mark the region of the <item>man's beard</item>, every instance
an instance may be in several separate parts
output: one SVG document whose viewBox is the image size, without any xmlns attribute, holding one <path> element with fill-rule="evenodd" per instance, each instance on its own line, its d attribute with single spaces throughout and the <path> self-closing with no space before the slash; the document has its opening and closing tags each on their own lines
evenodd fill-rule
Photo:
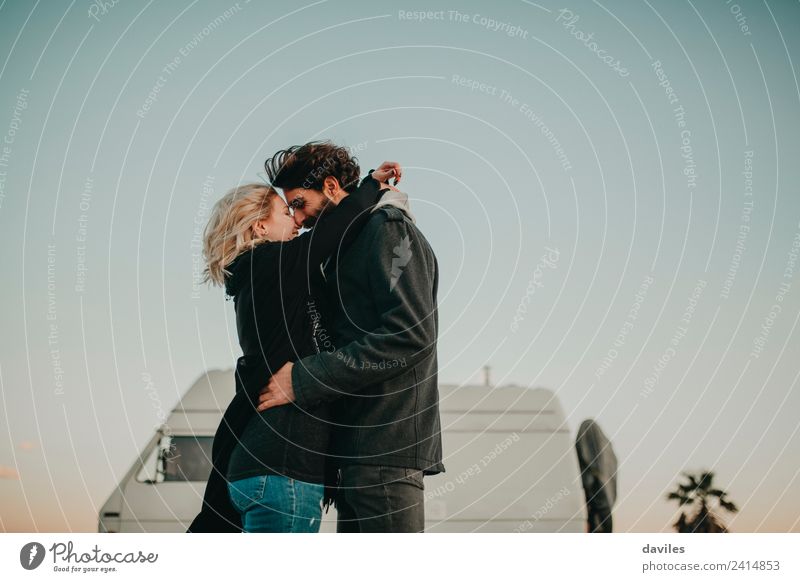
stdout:
<svg viewBox="0 0 800 582">
<path fill-rule="evenodd" d="M 325 204 L 321 208 L 316 216 L 307 216 L 303 223 L 303 227 L 310 229 L 314 227 L 319 220 L 324 220 L 327 215 L 335 209 L 335 205 L 329 200 L 326 200 Z"/>
</svg>

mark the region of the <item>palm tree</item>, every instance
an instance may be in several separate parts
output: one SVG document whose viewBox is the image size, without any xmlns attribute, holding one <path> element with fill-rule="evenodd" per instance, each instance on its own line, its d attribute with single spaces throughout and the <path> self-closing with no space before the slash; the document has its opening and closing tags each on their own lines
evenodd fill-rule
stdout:
<svg viewBox="0 0 800 582">
<path fill-rule="evenodd" d="M 734 503 L 727 499 L 727 492 L 712 488 L 714 473 L 710 471 L 703 471 L 698 476 L 685 472 L 681 472 L 688 480 L 684 483 L 679 483 L 676 490 L 667 494 L 666 499 L 678 501 L 679 508 L 696 506 L 697 510 L 690 518 L 685 511 L 680 516 L 673 526 L 678 533 L 727 533 L 728 530 L 717 515 L 712 510 L 710 502 L 716 498 L 716 505 L 732 513 L 739 511 Z"/>
</svg>

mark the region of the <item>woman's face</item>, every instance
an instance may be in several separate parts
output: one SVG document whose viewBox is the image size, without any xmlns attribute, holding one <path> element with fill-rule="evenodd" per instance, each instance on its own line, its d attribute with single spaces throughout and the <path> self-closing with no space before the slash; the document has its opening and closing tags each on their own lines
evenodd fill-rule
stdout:
<svg viewBox="0 0 800 582">
<path fill-rule="evenodd" d="M 259 239 L 265 237 L 271 241 L 287 241 L 293 239 L 298 233 L 298 228 L 288 206 L 280 196 L 272 196 L 272 209 L 269 218 L 257 221 L 253 228 L 256 235 Z"/>
</svg>

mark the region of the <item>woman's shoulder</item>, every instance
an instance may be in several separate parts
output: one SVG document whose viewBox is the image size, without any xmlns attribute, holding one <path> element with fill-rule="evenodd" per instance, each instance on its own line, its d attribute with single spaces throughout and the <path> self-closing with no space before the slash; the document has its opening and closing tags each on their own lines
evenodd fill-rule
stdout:
<svg viewBox="0 0 800 582">
<path fill-rule="evenodd" d="M 277 257 L 288 254 L 295 253 L 303 244 L 306 239 L 306 234 L 297 236 L 289 241 L 265 241 L 257 244 L 249 251 L 252 255 L 253 259 L 259 259 L 265 257 Z"/>
<path fill-rule="evenodd" d="M 291 269 L 297 264 L 298 246 L 290 241 L 284 242 L 262 242 L 241 253 L 225 269 L 231 274 L 226 277 L 226 285 L 229 295 L 234 295 L 242 285 L 251 283 L 255 280 L 269 280 L 275 277 L 288 276 Z M 254 279 L 254 274 L 259 275 Z"/>
<path fill-rule="evenodd" d="M 298 266 L 302 257 L 305 242 L 309 238 L 305 235 L 300 235 L 289 241 L 277 242 L 263 242 L 258 244 L 250 251 L 249 268 L 265 273 L 282 273 L 286 276 Z"/>
</svg>

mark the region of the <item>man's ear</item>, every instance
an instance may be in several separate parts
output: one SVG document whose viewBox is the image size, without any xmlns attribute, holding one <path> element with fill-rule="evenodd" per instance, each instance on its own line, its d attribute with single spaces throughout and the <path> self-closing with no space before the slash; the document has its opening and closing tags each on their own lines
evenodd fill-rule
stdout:
<svg viewBox="0 0 800 582">
<path fill-rule="evenodd" d="M 328 176 L 324 179 L 322 187 L 322 191 L 325 197 L 334 202 L 337 202 L 340 190 L 341 190 L 340 185 L 338 181 L 334 176 Z"/>
</svg>

